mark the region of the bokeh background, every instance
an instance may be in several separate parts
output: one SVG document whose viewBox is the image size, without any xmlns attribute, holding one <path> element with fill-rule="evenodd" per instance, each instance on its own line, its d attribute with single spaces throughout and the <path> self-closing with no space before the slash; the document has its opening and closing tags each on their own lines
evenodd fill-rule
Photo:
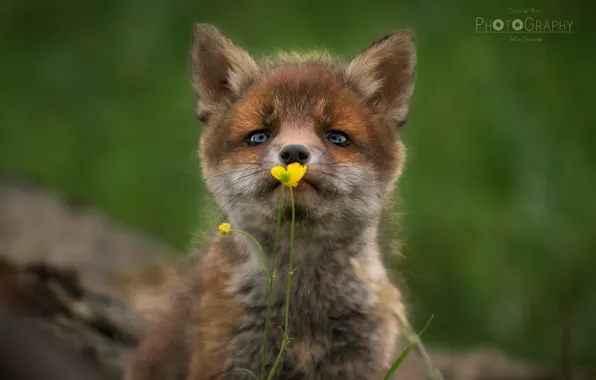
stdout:
<svg viewBox="0 0 596 380">
<path fill-rule="evenodd" d="M 551 365 L 560 362 L 562 350 L 570 353 L 575 365 L 596 363 L 596 127 L 594 109 L 596 37 L 593 26 L 596 15 L 593 3 L 581 1 L 480 2 L 474 1 L 272 1 L 130 0 L 74 1 L 10 0 L 3 2 L 0 29 L 0 178 L 23 178 L 56 191 L 67 199 L 96 207 L 119 220 L 187 252 L 197 232 L 214 227 L 208 212 L 212 207 L 202 184 L 195 152 L 201 126 L 195 118 L 189 79 L 188 54 L 193 22 L 214 22 L 236 41 L 257 55 L 281 48 L 302 49 L 325 47 L 348 58 L 382 35 L 399 28 L 412 28 L 416 33 L 419 60 L 417 85 L 405 138 L 409 153 L 406 171 L 399 187 L 403 260 L 396 265 L 406 283 L 414 324 L 420 328 L 432 314 L 434 319 L 424 338 L 428 342 L 460 348 L 489 343 L 523 359 Z M 512 19 L 511 9 L 537 9 L 536 19 L 573 21 L 574 34 L 527 35 L 542 42 L 512 42 L 506 34 L 476 34 L 475 17 Z M 560 344 L 564 330 L 571 331 L 571 344 L 564 350 Z"/>
</svg>

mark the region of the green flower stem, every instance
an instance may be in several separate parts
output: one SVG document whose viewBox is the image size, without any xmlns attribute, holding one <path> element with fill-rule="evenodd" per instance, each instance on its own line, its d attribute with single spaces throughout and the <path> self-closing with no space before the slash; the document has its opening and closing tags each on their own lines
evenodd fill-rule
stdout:
<svg viewBox="0 0 596 380">
<path fill-rule="evenodd" d="M 292 210 L 292 215 L 290 235 L 290 252 L 287 285 L 286 297 L 285 312 L 285 324 L 283 332 L 283 338 L 280 350 L 273 367 L 267 379 L 268 380 L 273 379 L 274 374 L 282 359 L 284 351 L 289 344 L 291 340 L 288 333 L 289 329 L 289 307 L 291 288 L 291 280 L 293 273 L 292 265 L 293 267 L 294 241 L 295 219 L 295 205 L 293 191 L 292 187 L 289 187 Z"/>
<path fill-rule="evenodd" d="M 275 276 L 275 269 L 278 243 L 281 225 L 281 217 L 284 199 L 284 189 L 282 185 L 280 196 L 279 207 L 278 207 L 276 231 L 271 262 L 268 279 L 268 290 L 267 305 L 263 349 L 261 371 L 261 380 L 264 380 L 265 376 L 265 371 L 267 352 L 267 346 L 270 326 L 271 312 L 271 303 L 273 283 Z"/>
<path fill-rule="evenodd" d="M 285 333 L 284 334 L 284 339 L 283 337 L 281 348 L 273 367 L 267 379 L 268 380 L 272 380 L 275 372 L 281 362 L 282 357 L 286 347 L 289 343 L 289 339 Z"/>
<path fill-rule="evenodd" d="M 242 230 L 232 229 L 231 228 L 230 232 L 235 232 L 240 233 L 248 237 L 254 241 L 260 251 L 261 252 L 266 276 L 269 277 L 269 269 L 268 269 L 266 256 L 262 247 L 256 239 L 249 233 Z"/>
<path fill-rule="evenodd" d="M 293 273 L 293 265 L 294 243 L 295 217 L 295 207 L 294 196 L 292 187 L 289 186 L 292 211 L 291 227 L 290 236 L 290 247 L 289 262 L 287 284 L 286 300 L 285 309 L 285 322 L 284 333 L 286 337 L 289 337 L 289 307 L 291 287 L 291 281 Z"/>
</svg>

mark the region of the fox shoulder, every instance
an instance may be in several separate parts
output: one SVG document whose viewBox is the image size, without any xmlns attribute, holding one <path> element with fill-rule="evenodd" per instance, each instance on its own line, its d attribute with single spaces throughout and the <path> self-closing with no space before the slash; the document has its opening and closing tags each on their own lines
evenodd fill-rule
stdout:
<svg viewBox="0 0 596 380">
<path fill-rule="evenodd" d="M 202 293 L 202 286 L 201 282 L 202 272 L 198 266 L 189 271 L 183 281 L 171 295 L 166 305 L 150 321 L 126 369 L 125 380 L 149 380 L 186 379 L 187 371 L 189 354 L 188 339 L 188 322 L 192 316 L 193 300 L 200 297 Z"/>
<path fill-rule="evenodd" d="M 221 239 L 213 244 L 211 249 L 204 259 L 201 266 L 201 297 L 195 301 L 189 333 L 191 356 L 189 366 L 189 379 L 216 379 L 222 377 L 228 354 L 227 350 L 232 337 L 234 326 L 242 316 L 243 312 L 237 298 L 230 288 L 231 278 L 235 271 L 234 262 L 230 258 L 235 256 L 235 248 L 232 239 Z"/>
<path fill-rule="evenodd" d="M 127 370 L 125 380 L 173 380 L 186 379 L 190 374 L 192 378 L 216 378 L 224 370 L 225 350 L 230 339 L 233 325 L 241 314 L 239 306 L 227 286 L 232 269 L 226 254 L 222 254 L 222 250 L 231 248 L 215 242 L 210 250 L 184 274 L 181 285 L 172 295 L 170 301 L 151 323 L 139 345 Z"/>
</svg>

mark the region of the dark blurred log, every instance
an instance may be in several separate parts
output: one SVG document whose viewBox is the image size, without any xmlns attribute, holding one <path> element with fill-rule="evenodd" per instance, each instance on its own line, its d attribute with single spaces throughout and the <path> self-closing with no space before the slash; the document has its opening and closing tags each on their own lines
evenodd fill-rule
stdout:
<svg viewBox="0 0 596 380">
<path fill-rule="evenodd" d="M 78 380 L 82 379 L 95 380 L 108 380 L 115 377 L 111 377 L 103 373 L 91 359 L 83 356 L 56 337 L 39 328 L 36 322 L 26 319 L 13 317 L 0 314 L 0 378 L 15 380 Z"/>
<path fill-rule="evenodd" d="M 41 263 L 21 267 L 0 259 L 0 379 L 24 379 L 28 380 L 47 379 L 120 379 L 122 375 L 122 365 L 137 342 L 137 336 L 142 325 L 141 320 L 122 303 L 82 288 L 75 272 L 57 269 Z"/>
</svg>

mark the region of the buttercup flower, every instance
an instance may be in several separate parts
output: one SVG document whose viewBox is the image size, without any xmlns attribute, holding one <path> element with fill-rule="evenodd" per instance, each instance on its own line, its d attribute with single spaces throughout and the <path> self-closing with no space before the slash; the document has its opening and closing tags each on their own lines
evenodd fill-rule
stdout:
<svg viewBox="0 0 596 380">
<path fill-rule="evenodd" d="M 303 177 L 307 169 L 307 165 L 303 166 L 298 163 L 293 163 L 284 168 L 280 166 L 276 166 L 271 169 L 271 174 L 283 184 L 289 187 L 296 187 L 301 178 Z"/>
<path fill-rule="evenodd" d="M 223 223 L 219 225 L 219 231 L 223 234 L 228 234 L 231 230 L 231 224 L 227 223 Z"/>
</svg>

